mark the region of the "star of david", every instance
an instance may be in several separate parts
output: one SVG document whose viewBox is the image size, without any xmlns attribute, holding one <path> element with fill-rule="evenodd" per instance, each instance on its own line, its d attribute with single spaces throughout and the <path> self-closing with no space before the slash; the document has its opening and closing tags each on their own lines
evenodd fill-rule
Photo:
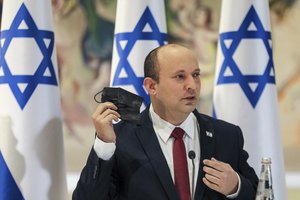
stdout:
<svg viewBox="0 0 300 200">
<path fill-rule="evenodd" d="M 163 45 L 167 40 L 167 34 L 160 32 L 155 20 L 149 8 L 147 6 L 141 17 L 137 23 L 133 31 L 131 32 L 118 33 L 115 35 L 117 51 L 120 59 L 118 63 L 112 83 L 112 85 L 133 85 L 139 96 L 143 96 L 145 105 L 147 105 L 151 102 L 148 95 L 143 87 L 143 81 L 144 77 L 138 77 L 135 73 L 130 64 L 128 60 L 128 56 L 135 44 L 139 40 L 146 40 L 157 41 L 159 45 Z M 143 32 L 143 30 L 147 24 L 152 28 L 152 32 Z M 120 77 L 121 70 L 125 70 L 128 76 L 126 77 Z M 127 41 L 125 47 L 121 47 L 121 41 Z"/>
<path fill-rule="evenodd" d="M 43 30 L 39 30 L 27 8 L 24 3 L 23 3 L 19 9 L 8 30 L 1 31 L 1 38 L 0 71 L 3 70 L 3 75 L 0 74 L 0 84 L 8 84 L 18 103 L 21 109 L 23 110 L 32 95 L 39 84 L 53 85 L 56 86 L 58 85 L 53 65 L 51 58 L 53 52 L 54 44 L 54 33 L 51 31 Z M 26 74 L 20 75 L 13 74 L 10 70 L 14 68 L 14 66 L 9 66 L 5 56 L 7 51 L 10 47 L 12 41 L 17 38 L 30 38 L 34 40 L 39 49 L 42 54 L 42 59 L 33 75 Z M 24 84 L 28 86 L 23 90 L 20 89 L 19 84 Z M 22 26 L 26 23 L 27 28 L 22 28 Z M 46 41 L 50 41 L 47 46 Z M 29 69 L 33 66 L 28 66 Z M 32 49 L 28 49 L 29 52 Z"/>
<path fill-rule="evenodd" d="M 275 84 L 275 72 L 273 64 L 272 53 L 272 49 L 269 41 L 271 41 L 271 32 L 265 31 L 259 17 L 253 6 L 249 10 L 245 18 L 237 31 L 225 32 L 220 35 L 220 44 L 222 52 L 224 56 L 224 60 L 221 66 L 221 69 L 217 81 L 217 85 L 226 84 L 239 84 L 244 93 L 251 104 L 253 108 L 255 108 L 262 94 L 266 84 Z M 244 74 L 240 71 L 239 67 L 233 57 L 239 45 L 243 39 L 254 39 L 262 41 L 268 55 L 268 59 L 263 74 Z M 229 76 L 224 73 L 230 68 L 232 75 Z M 254 25 L 256 28 L 256 30 L 250 30 L 250 25 Z M 257 84 L 257 87 L 254 89 L 249 86 L 252 84 Z M 226 41 L 231 41 L 231 45 L 226 45 Z M 249 56 L 250 54 L 253 52 L 249 52 Z"/>
</svg>

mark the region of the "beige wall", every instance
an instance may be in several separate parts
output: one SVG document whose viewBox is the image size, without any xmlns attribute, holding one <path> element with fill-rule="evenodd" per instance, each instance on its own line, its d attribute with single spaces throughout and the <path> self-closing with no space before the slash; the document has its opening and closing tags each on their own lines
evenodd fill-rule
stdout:
<svg viewBox="0 0 300 200">
<path fill-rule="evenodd" d="M 109 60 L 91 57 L 85 63 L 82 56 L 82 41 L 86 32 L 92 24 L 87 19 L 100 17 L 113 23 L 115 14 L 115 1 L 107 1 L 95 0 L 95 11 L 86 10 L 84 6 L 72 0 L 67 3 L 54 6 L 56 39 L 61 81 L 64 124 L 65 147 L 67 171 L 78 173 L 82 168 L 86 160 L 89 151 L 93 143 L 94 131 L 91 123 L 90 116 L 96 106 L 93 100 L 93 95 L 109 83 L 110 64 Z M 274 57 L 279 103 L 281 135 L 286 169 L 288 171 L 300 171 L 300 53 L 299 49 L 300 39 L 300 2 L 296 1 L 293 7 L 285 9 L 276 5 L 272 7 L 271 16 Z M 188 16 L 195 8 L 191 1 L 171 0 L 167 2 L 168 11 L 168 20 L 169 32 L 177 42 L 185 43 L 196 51 L 199 56 L 199 62 L 203 72 L 203 88 L 201 96 L 201 111 L 210 114 L 211 112 L 213 83 L 220 10 L 220 0 L 206 0 L 202 2 L 203 15 L 198 22 Z M 290 195 L 300 194 L 291 189 Z M 210 21 L 200 21 L 206 17 L 210 17 Z M 177 20 L 171 16 L 177 16 Z"/>
</svg>

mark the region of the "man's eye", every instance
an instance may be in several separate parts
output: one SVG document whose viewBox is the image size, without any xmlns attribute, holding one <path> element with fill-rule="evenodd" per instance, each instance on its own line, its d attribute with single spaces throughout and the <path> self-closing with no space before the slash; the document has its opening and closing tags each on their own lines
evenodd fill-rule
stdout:
<svg viewBox="0 0 300 200">
<path fill-rule="evenodd" d="M 194 76 L 195 78 L 200 76 L 200 72 L 197 72 L 193 74 L 193 78 Z"/>
<path fill-rule="evenodd" d="M 176 78 L 179 79 L 184 79 L 184 75 L 180 74 L 181 75 L 177 75 Z"/>
</svg>

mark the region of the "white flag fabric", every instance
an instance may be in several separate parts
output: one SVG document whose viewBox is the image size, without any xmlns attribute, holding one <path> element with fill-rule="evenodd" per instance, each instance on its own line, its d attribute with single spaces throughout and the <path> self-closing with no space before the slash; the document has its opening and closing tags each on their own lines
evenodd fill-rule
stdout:
<svg viewBox="0 0 300 200">
<path fill-rule="evenodd" d="M 54 35 L 52 23 L 52 16 L 51 1 L 45 0 L 28 0 L 20 1 L 4 0 L 3 5 L 1 32 L 0 75 L 0 200 L 19 200 L 23 199 L 34 200 L 44 200 L 48 199 L 57 200 L 67 200 L 66 176 L 65 172 L 60 99 L 58 73 L 54 40 Z"/>
<path fill-rule="evenodd" d="M 272 46 L 271 31 L 269 15 L 269 6 L 267 0 L 223 0 L 220 24 L 220 34 L 216 67 L 214 94 L 213 97 L 213 115 L 218 118 L 231 122 L 240 126 L 243 132 L 245 141 L 245 148 L 250 155 L 249 162 L 254 168 L 258 176 L 261 168 L 261 161 L 262 157 L 271 157 L 272 162 L 273 187 L 275 195 L 275 199 L 286 200 L 286 191 L 282 147 L 280 139 L 280 133 L 278 113 L 277 90 L 276 91 L 274 65 L 272 56 Z"/>
<path fill-rule="evenodd" d="M 136 94 L 143 97 L 146 105 L 150 102 L 149 96 L 143 86 L 144 72 L 144 60 L 147 54 L 154 48 L 163 45 L 167 43 L 167 33 L 164 0 L 118 0 L 115 27 L 115 32 L 112 63 L 110 85 L 116 87 L 121 87 Z"/>
</svg>

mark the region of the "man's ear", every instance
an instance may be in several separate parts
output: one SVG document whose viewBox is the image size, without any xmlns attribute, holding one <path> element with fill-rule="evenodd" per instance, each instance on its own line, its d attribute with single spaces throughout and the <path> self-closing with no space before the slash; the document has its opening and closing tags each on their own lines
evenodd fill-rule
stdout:
<svg viewBox="0 0 300 200">
<path fill-rule="evenodd" d="M 156 86 L 157 82 L 151 78 L 149 77 L 145 77 L 144 80 L 144 86 L 149 94 L 151 97 L 151 95 L 155 95 L 156 93 Z"/>
</svg>

